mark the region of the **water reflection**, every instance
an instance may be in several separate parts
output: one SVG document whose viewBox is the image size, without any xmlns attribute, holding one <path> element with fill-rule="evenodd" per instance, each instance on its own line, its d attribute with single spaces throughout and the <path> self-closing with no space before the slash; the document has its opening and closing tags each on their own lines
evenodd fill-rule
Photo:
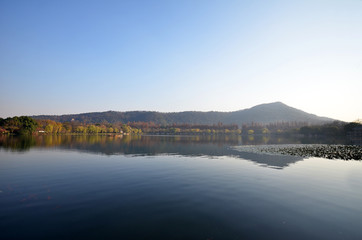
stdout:
<svg viewBox="0 0 362 240">
<path fill-rule="evenodd" d="M 361 162 L 351 161 L 332 161 L 325 159 L 310 159 L 286 168 L 290 164 L 301 159 L 234 151 L 231 146 L 245 144 L 242 138 L 204 138 L 200 136 L 189 137 L 135 136 L 45 136 L 28 138 L 0 137 L 0 214 L 2 239 L 115 239 L 281 239 L 337 239 L 362 239 L 360 230 L 361 214 Z M 197 155 L 210 157 L 230 155 L 213 159 L 202 157 L 179 157 Z M 261 167 L 283 168 L 283 171 L 277 171 Z M 155 155 L 151 158 L 138 155 Z M 27 154 L 17 154 L 10 151 L 22 152 Z M 78 154 L 84 152 L 92 154 Z"/>
<path fill-rule="evenodd" d="M 115 135 L 53 135 L 31 136 L 14 136 L 0 135 L 0 148 L 9 149 L 15 151 L 26 151 L 33 147 L 62 147 L 66 146 L 71 148 L 76 147 L 87 149 L 87 146 L 99 146 L 99 151 L 107 154 L 120 153 L 132 153 L 132 146 L 145 147 L 147 146 L 151 148 L 157 146 L 161 143 L 188 144 L 193 144 L 198 143 L 202 144 L 231 145 L 250 145 L 273 144 L 300 143 L 304 140 L 298 138 L 286 137 L 256 136 L 232 136 L 225 135 L 193 136 L 147 136 L 135 135 L 131 136 Z M 113 145 L 114 152 L 110 151 L 111 149 L 104 151 L 110 144 Z M 157 151 L 153 153 L 159 153 Z"/>
<path fill-rule="evenodd" d="M 77 135 L 79 136 L 65 135 L 60 136 L 54 135 L 48 135 L 46 136 L 33 136 L 29 137 L 3 136 L 0 137 L 0 148 L 18 152 L 28 151 L 32 148 L 55 148 L 67 150 L 72 150 L 97 154 L 116 155 L 122 154 L 125 155 L 164 155 L 162 154 L 189 156 L 205 156 L 209 157 L 232 156 L 253 161 L 263 166 L 281 169 L 302 159 L 301 157 L 285 156 L 277 156 L 237 151 L 229 147 L 246 144 L 273 144 L 298 143 L 296 139 L 276 138 L 270 138 L 263 136 L 251 138 L 248 136 L 244 137 L 238 136 L 141 136 L 137 135 L 133 136 L 111 135 L 107 136 L 97 135 Z"/>
</svg>

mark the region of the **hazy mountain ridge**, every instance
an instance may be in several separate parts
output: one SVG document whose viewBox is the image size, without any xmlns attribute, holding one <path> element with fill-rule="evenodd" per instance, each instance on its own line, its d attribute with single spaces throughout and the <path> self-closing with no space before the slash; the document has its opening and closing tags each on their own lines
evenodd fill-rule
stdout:
<svg viewBox="0 0 362 240">
<path fill-rule="evenodd" d="M 31 116 L 36 119 L 48 119 L 60 122 L 77 121 L 89 123 L 110 123 L 121 122 L 125 123 L 130 122 L 153 122 L 157 124 L 172 124 L 174 123 L 181 124 L 185 123 L 190 124 L 216 124 L 220 122 L 227 124 L 239 124 L 255 122 L 262 123 L 285 122 L 291 122 L 295 121 L 300 122 L 307 122 L 313 124 L 322 124 L 328 122 L 334 121 L 334 119 L 324 117 L 320 117 L 286 105 L 280 102 L 275 102 L 273 103 L 261 104 L 248 109 L 230 112 L 222 112 L 212 111 L 208 112 L 194 111 L 190 111 L 167 113 L 152 111 L 137 111 L 119 112 L 115 111 L 97 112 L 62 115 L 43 115 Z"/>
</svg>

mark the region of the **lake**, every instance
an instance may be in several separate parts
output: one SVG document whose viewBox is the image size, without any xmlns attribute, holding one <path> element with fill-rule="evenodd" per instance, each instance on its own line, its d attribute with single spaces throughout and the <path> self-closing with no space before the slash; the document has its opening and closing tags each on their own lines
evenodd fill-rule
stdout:
<svg viewBox="0 0 362 240">
<path fill-rule="evenodd" d="M 305 143 L 299 139 L 291 139 L 259 137 L 205 136 L 69 136 L 8 137 L 0 135 L 0 239 L 211 239 L 362 239 L 362 161 L 349 161 L 241 152 L 232 147 L 248 144 L 262 144 Z"/>
</svg>

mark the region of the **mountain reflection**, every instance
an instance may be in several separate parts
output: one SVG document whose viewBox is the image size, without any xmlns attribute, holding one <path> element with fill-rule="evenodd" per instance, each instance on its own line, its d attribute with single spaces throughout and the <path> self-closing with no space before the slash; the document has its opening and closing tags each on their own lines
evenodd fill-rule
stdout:
<svg viewBox="0 0 362 240">
<path fill-rule="evenodd" d="M 143 155 L 147 156 L 169 154 L 187 156 L 204 156 L 211 157 L 230 156 L 250 160 L 264 166 L 275 168 L 283 168 L 302 159 L 301 157 L 283 156 L 277 156 L 253 153 L 241 152 L 230 148 L 231 146 L 244 145 L 299 143 L 298 140 L 282 138 L 272 138 L 268 136 L 258 136 L 252 137 L 248 136 L 244 137 L 240 136 L 213 135 L 207 136 L 143 136 L 137 135 L 131 136 L 111 135 L 45 135 L 43 136 L 24 136 L 20 137 L 14 136 L 0 136 L 0 149 L 5 149 L 18 152 L 22 152 L 27 151 L 33 148 L 49 149 L 54 148 L 68 150 L 73 150 L 97 154 L 116 155 Z"/>
</svg>

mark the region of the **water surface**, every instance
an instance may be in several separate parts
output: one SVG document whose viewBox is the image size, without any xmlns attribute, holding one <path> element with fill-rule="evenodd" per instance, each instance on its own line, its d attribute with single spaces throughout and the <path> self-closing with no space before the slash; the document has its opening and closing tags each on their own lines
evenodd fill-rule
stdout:
<svg viewBox="0 0 362 240">
<path fill-rule="evenodd" d="M 121 137 L 91 136 L 79 137 L 71 136 L 55 137 L 47 136 L 28 139 L 10 138 L 0 139 L 0 229 L 3 239 L 220 239 L 362 239 L 362 174 L 362 162 L 281 156 L 274 156 L 238 152 L 229 147 L 246 143 L 241 138 L 165 137 Z M 282 139 L 269 141 L 285 143 Z"/>
</svg>

